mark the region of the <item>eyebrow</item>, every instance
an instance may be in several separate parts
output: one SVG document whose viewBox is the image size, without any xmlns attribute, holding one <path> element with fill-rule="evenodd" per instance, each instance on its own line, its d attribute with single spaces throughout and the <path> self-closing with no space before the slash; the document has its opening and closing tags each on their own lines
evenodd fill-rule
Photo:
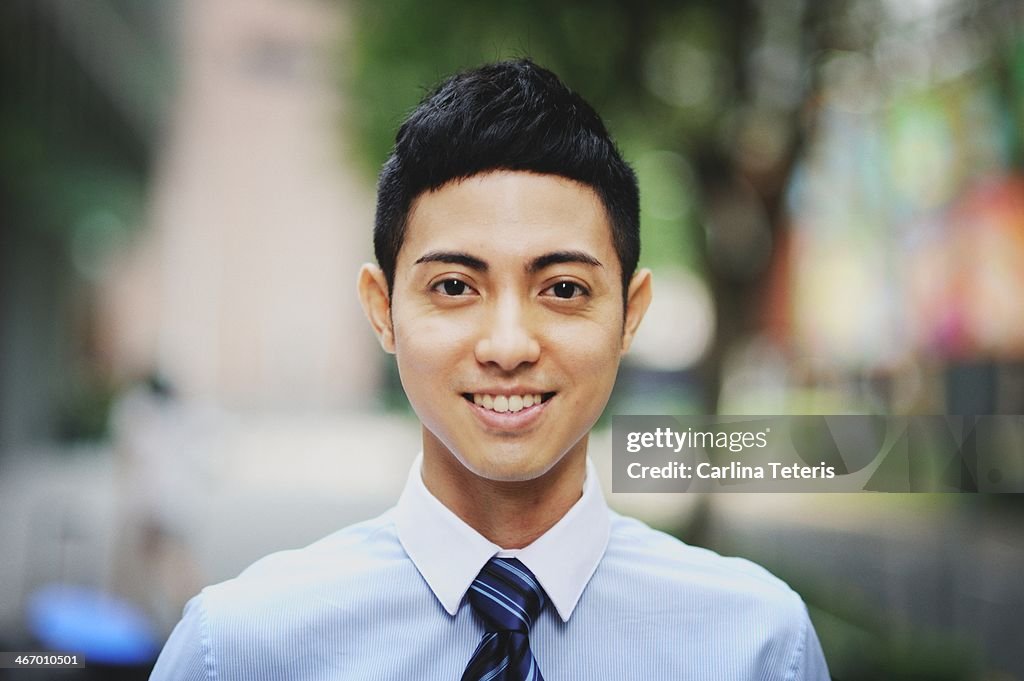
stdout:
<svg viewBox="0 0 1024 681">
<path fill-rule="evenodd" d="M 436 262 L 450 264 L 460 265 L 477 271 L 484 272 L 488 271 L 488 264 L 479 258 L 462 252 L 438 251 L 431 251 L 417 259 L 414 264 L 431 263 Z"/>
<path fill-rule="evenodd" d="M 602 263 L 592 256 L 582 251 L 574 250 L 567 251 L 557 251 L 545 254 L 531 260 L 526 269 L 531 274 L 536 273 L 552 265 L 570 263 L 577 263 L 595 267 L 603 267 Z"/>
<path fill-rule="evenodd" d="M 601 262 L 587 253 L 579 250 L 567 250 L 550 252 L 532 259 L 525 268 L 528 273 L 533 274 L 553 265 L 569 263 L 577 263 L 595 267 L 604 267 Z M 414 264 L 431 263 L 436 262 L 459 265 L 481 272 L 487 272 L 489 268 L 488 264 L 481 259 L 463 252 L 451 251 L 431 251 L 418 258 Z"/>
</svg>

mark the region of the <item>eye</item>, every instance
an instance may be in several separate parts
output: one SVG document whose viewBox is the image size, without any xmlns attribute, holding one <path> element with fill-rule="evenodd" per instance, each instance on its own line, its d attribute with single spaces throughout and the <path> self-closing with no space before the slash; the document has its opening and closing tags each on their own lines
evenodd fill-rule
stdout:
<svg viewBox="0 0 1024 681">
<path fill-rule="evenodd" d="M 562 299 L 571 299 L 589 295 L 589 291 L 581 285 L 570 281 L 561 281 L 545 290 L 555 297 Z"/>
<path fill-rule="evenodd" d="M 448 278 L 434 284 L 432 288 L 435 292 L 440 293 L 445 296 L 456 297 L 464 296 L 473 292 L 472 288 L 462 280 L 455 278 Z"/>
</svg>

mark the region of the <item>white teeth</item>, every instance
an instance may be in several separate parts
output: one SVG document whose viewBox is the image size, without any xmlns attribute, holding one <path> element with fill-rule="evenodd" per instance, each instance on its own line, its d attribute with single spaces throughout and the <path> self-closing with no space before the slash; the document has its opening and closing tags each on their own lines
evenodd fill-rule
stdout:
<svg viewBox="0 0 1024 681">
<path fill-rule="evenodd" d="M 536 394 L 514 395 L 510 396 L 502 395 L 492 395 L 475 393 L 472 398 L 475 405 L 500 413 L 515 413 L 532 406 L 541 404 L 542 400 L 541 394 Z"/>
</svg>

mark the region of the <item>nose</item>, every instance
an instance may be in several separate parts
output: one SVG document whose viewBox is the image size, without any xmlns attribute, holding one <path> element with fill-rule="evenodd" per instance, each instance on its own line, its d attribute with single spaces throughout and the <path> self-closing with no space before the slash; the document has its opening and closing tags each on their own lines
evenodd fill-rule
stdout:
<svg viewBox="0 0 1024 681">
<path fill-rule="evenodd" d="M 511 372 L 523 364 L 532 364 L 538 360 L 540 352 L 540 344 L 530 325 L 527 313 L 519 300 L 512 296 L 507 296 L 495 302 L 493 310 L 475 346 L 475 353 L 477 361 L 483 364 L 492 364 L 507 372 Z"/>
</svg>

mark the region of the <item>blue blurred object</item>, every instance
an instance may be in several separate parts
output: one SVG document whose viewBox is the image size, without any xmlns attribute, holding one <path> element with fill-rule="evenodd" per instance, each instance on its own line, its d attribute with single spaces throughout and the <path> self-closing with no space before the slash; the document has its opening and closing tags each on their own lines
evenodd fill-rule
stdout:
<svg viewBox="0 0 1024 681">
<path fill-rule="evenodd" d="M 27 611 L 29 631 L 42 645 L 51 650 L 77 653 L 83 655 L 87 662 L 120 666 L 145 664 L 154 660 L 160 646 L 150 620 L 141 610 L 129 602 L 94 589 L 64 584 L 51 584 L 36 590 L 29 598 Z"/>
</svg>

